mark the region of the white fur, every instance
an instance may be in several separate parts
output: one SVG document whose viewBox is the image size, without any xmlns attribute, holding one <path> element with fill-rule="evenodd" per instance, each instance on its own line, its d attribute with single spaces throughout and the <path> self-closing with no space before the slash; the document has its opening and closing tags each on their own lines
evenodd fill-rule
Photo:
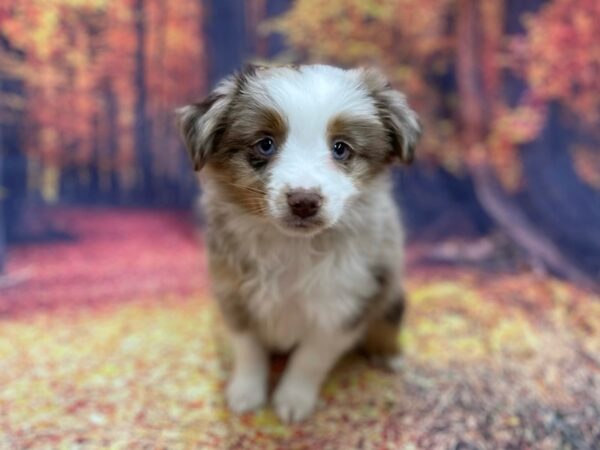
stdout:
<svg viewBox="0 0 600 450">
<path fill-rule="evenodd" d="M 358 192 L 350 177 L 342 172 L 332 161 L 331 152 L 331 144 L 327 138 L 327 127 L 331 119 L 344 113 L 355 117 L 376 120 L 377 112 L 366 89 L 359 81 L 359 72 L 346 71 L 330 66 L 317 65 L 303 67 L 299 70 L 285 69 L 274 71 L 271 75 L 251 81 L 248 89 L 253 92 L 262 92 L 262 102 L 273 106 L 287 119 L 288 131 L 285 143 L 279 151 L 279 156 L 270 169 L 271 178 L 268 188 L 268 202 L 270 212 L 276 220 L 282 220 L 289 214 L 286 199 L 286 193 L 299 189 L 319 192 L 323 196 L 322 217 L 325 221 L 324 228 L 337 223 L 347 202 L 355 196 Z"/>
</svg>

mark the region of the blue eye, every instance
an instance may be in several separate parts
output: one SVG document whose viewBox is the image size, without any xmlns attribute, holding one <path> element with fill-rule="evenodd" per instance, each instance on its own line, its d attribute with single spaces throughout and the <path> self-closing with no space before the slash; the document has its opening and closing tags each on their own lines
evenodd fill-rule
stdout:
<svg viewBox="0 0 600 450">
<path fill-rule="evenodd" d="M 255 145 L 255 149 L 257 150 L 260 155 L 268 157 L 274 155 L 276 148 L 273 139 L 269 138 L 263 138 Z"/>
<path fill-rule="evenodd" d="M 339 141 L 335 142 L 332 148 L 332 152 L 333 158 L 339 161 L 343 161 L 347 160 L 350 155 L 351 151 L 350 147 L 344 142 Z"/>
</svg>

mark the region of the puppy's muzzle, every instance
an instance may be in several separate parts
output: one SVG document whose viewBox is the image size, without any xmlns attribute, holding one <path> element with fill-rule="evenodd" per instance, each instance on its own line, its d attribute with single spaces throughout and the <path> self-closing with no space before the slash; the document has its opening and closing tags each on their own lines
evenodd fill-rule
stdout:
<svg viewBox="0 0 600 450">
<path fill-rule="evenodd" d="M 301 219 L 306 219 L 316 216 L 323 202 L 322 196 L 316 192 L 304 190 L 295 190 L 287 193 L 287 202 L 291 212 L 295 216 Z"/>
</svg>

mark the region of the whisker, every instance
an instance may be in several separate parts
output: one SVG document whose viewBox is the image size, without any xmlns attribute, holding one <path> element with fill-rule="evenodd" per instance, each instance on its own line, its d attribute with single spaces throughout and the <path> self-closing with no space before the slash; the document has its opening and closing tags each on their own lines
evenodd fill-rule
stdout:
<svg viewBox="0 0 600 450">
<path fill-rule="evenodd" d="M 260 194 L 266 194 L 266 191 L 262 190 L 262 189 L 251 186 L 245 185 L 229 182 L 228 184 L 235 187 L 252 192 Z"/>
<path fill-rule="evenodd" d="M 264 209 L 248 209 L 247 212 L 251 214 L 255 214 L 260 215 L 266 214 L 268 212 Z"/>
<path fill-rule="evenodd" d="M 267 211 L 267 206 L 262 202 L 258 199 L 250 198 L 251 201 L 248 208 L 248 211 L 255 213 L 266 213 Z"/>
</svg>

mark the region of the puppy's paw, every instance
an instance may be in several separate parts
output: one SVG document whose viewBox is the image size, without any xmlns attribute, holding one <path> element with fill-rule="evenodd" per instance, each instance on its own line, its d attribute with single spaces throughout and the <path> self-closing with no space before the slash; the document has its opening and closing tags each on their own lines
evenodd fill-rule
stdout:
<svg viewBox="0 0 600 450">
<path fill-rule="evenodd" d="M 257 409 L 264 405 L 266 401 L 266 387 L 261 381 L 243 377 L 234 377 L 229 382 L 226 393 L 228 406 L 235 413 L 240 414 Z"/>
<path fill-rule="evenodd" d="M 388 371 L 396 373 L 400 372 L 404 369 L 405 365 L 405 361 L 403 355 L 399 354 L 394 354 L 390 355 L 369 355 L 368 360 L 376 367 Z"/>
<path fill-rule="evenodd" d="M 318 390 L 309 385 L 288 382 L 281 385 L 277 388 L 274 394 L 273 401 L 274 407 L 278 416 L 282 422 L 289 423 L 300 422 L 309 416 L 314 410 L 316 406 L 318 398 Z"/>
<path fill-rule="evenodd" d="M 387 368 L 392 371 L 396 373 L 401 372 L 405 367 L 405 360 L 403 355 L 397 354 L 398 355 L 393 355 L 386 357 L 384 363 Z"/>
</svg>

